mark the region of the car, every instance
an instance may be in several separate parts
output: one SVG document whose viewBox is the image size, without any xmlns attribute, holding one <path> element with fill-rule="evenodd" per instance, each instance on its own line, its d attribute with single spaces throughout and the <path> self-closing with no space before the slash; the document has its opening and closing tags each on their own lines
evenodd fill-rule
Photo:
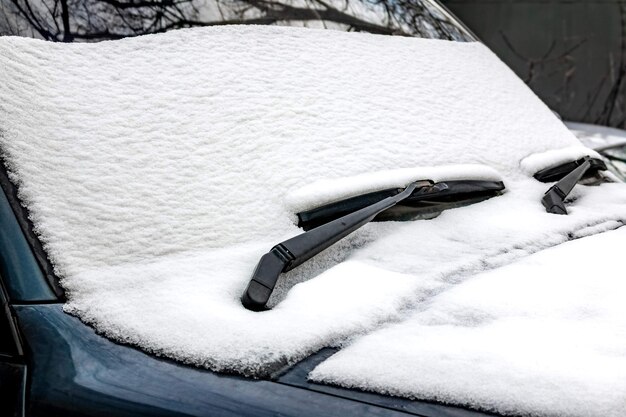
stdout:
<svg viewBox="0 0 626 417">
<path fill-rule="evenodd" d="M 623 404 L 623 353 L 610 344 L 623 341 L 620 291 L 615 252 L 624 238 L 626 187 L 611 177 L 598 153 L 581 145 L 525 85 L 482 45 L 308 29 L 244 26 L 195 29 L 92 45 L 54 45 L 26 39 L 0 38 L 0 65 L 7 79 L 0 87 L 1 210 L 0 259 L 2 290 L 0 381 L 5 414 L 35 416 L 396 415 L 449 416 L 524 414 L 618 415 Z M 472 35 L 435 3 L 426 2 L 455 34 Z"/>
</svg>

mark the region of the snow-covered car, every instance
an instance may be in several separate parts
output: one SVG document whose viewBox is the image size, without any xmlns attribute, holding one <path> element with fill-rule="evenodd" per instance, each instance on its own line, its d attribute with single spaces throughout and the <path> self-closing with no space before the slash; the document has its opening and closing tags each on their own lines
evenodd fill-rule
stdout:
<svg viewBox="0 0 626 417">
<path fill-rule="evenodd" d="M 619 253 L 626 238 L 626 186 L 609 173 L 597 152 L 584 146 L 510 70 L 481 43 L 266 26 L 223 26 L 182 31 L 97 44 L 54 44 L 22 38 L 0 38 L 0 146 L 3 162 L 0 178 L 0 259 L 2 290 L 0 381 L 4 411 L 10 415 L 49 416 L 404 415 L 441 416 L 516 415 L 621 416 L 626 408 L 626 319 Z"/>
<path fill-rule="evenodd" d="M 622 180 L 626 181 L 626 130 L 615 128 L 585 123 L 569 122 L 565 122 L 566 126 L 572 131 L 585 146 L 595 150 L 602 155 L 609 168 L 612 172 Z"/>
</svg>

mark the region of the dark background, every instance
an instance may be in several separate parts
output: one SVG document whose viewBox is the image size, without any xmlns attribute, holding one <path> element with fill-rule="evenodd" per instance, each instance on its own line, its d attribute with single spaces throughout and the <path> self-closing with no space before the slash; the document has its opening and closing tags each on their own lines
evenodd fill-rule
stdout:
<svg viewBox="0 0 626 417">
<path fill-rule="evenodd" d="M 612 126 L 626 129 L 626 24 L 626 1 L 609 0 L 445 0 L 442 2 L 504 61 L 554 110 L 560 113 L 565 120 L 578 121 Z"/>
</svg>

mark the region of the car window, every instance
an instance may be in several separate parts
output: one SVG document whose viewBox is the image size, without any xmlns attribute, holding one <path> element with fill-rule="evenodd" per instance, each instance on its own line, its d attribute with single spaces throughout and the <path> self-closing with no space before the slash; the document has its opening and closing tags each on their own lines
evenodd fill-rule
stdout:
<svg viewBox="0 0 626 417">
<path fill-rule="evenodd" d="M 122 2 L 106 0 L 87 0 L 70 4 L 65 19 L 57 8 L 31 7 L 27 8 L 9 5 L 5 11 L 5 17 L 0 13 L 0 34 L 7 34 L 37 37 L 48 40 L 68 42 L 75 41 L 99 41 L 164 32 L 169 30 L 194 27 L 237 24 L 294 26 L 364 32 L 379 34 L 407 36 L 460 41 L 476 41 L 475 36 L 442 6 L 433 0 L 183 0 L 176 2 Z"/>
<path fill-rule="evenodd" d="M 342 0 L 320 1 L 278 0 L 274 1 L 226 0 L 217 0 L 216 4 L 224 20 L 244 23 L 253 20 L 258 20 L 266 24 L 334 29 L 348 31 L 358 31 L 392 35 L 413 36 L 428 38 L 462 41 L 474 41 L 466 29 L 457 22 L 440 6 L 427 0 L 403 0 L 397 1 L 373 0 Z"/>
</svg>

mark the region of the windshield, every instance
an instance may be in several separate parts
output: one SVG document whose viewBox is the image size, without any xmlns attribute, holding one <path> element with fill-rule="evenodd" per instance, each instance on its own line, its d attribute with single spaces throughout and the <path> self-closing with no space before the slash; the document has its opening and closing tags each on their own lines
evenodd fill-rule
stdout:
<svg viewBox="0 0 626 417">
<path fill-rule="evenodd" d="M 402 0 L 398 1 L 378 0 L 331 0 L 327 1 L 317 0 L 308 1 L 304 0 L 218 0 L 215 4 L 219 9 L 222 16 L 226 21 L 245 22 L 251 21 L 258 23 L 333 29 L 348 31 L 361 31 L 382 34 L 387 34 L 462 41 L 469 41 L 473 40 L 466 30 L 453 20 L 447 12 L 437 4 L 423 0 Z"/>
<path fill-rule="evenodd" d="M 475 37 L 442 6 L 431 0 L 180 0 L 173 2 L 150 1 L 138 2 L 122 0 L 92 0 L 66 3 L 68 7 L 44 7 L 41 2 L 34 0 L 25 0 L 26 8 L 19 2 L 9 5 L 3 16 L 0 16 L 0 34 L 40 37 L 44 39 L 56 41 L 94 41 L 121 38 L 163 32 L 174 29 L 231 24 L 252 24 L 294 26 L 408 36 L 459 41 L 476 41 Z"/>
</svg>

